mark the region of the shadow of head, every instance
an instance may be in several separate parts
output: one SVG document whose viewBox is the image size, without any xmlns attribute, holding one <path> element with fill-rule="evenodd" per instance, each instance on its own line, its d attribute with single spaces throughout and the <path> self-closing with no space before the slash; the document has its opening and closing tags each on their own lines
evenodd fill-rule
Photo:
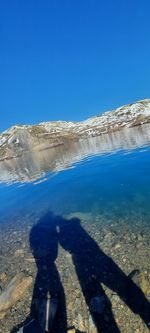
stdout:
<svg viewBox="0 0 150 333">
<path fill-rule="evenodd" d="M 67 251 L 73 253 L 75 253 L 80 246 L 81 246 L 82 242 L 86 242 L 88 237 L 85 237 L 85 232 L 81 225 L 81 223 L 80 219 L 75 217 L 68 220 L 58 216 L 57 219 L 57 227 L 58 239 L 61 246 Z"/>
<path fill-rule="evenodd" d="M 58 253 L 58 240 L 56 226 L 56 219 L 52 213 L 48 212 L 45 216 L 41 218 L 37 224 L 33 226 L 30 233 L 29 240 L 32 253 L 35 258 L 35 260 L 38 260 L 48 256 L 48 260 L 50 261 L 54 261 L 57 257 Z"/>
</svg>

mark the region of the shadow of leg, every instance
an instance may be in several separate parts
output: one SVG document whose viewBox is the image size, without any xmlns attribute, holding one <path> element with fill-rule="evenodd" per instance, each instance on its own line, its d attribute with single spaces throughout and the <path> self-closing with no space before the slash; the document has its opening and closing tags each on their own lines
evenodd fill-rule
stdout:
<svg viewBox="0 0 150 333">
<path fill-rule="evenodd" d="M 38 261 L 37 267 L 38 265 L 38 269 L 32 300 L 31 309 L 31 313 L 32 317 L 37 319 L 41 326 L 43 331 L 54 332 L 66 333 L 67 329 L 66 306 L 64 291 L 60 279 L 55 263 L 48 260 L 48 257 Z"/>
<path fill-rule="evenodd" d="M 91 272 L 90 267 L 85 269 L 84 269 L 82 264 L 82 266 L 80 266 L 80 262 L 74 261 L 77 274 L 82 290 L 85 299 L 96 327 L 98 332 L 103 333 L 120 333 L 120 331 L 114 318 L 114 316 L 112 310 L 112 306 L 110 301 L 106 295 L 105 292 L 100 283 L 95 277 L 93 279 L 91 276 Z"/>
<path fill-rule="evenodd" d="M 63 287 L 61 283 L 59 274 L 55 263 L 58 253 L 58 240 L 57 236 L 55 219 L 52 213 L 48 213 L 42 217 L 36 225 L 31 229 L 29 241 L 30 241 L 30 246 L 37 265 L 37 274 L 34 287 L 31 305 L 30 318 L 35 319 L 34 324 L 38 323 L 43 332 L 47 331 L 48 332 L 66 333 L 67 329 L 67 326 L 65 298 Z M 29 325 L 23 327 L 26 331 L 30 329 Z M 16 330 L 13 330 L 14 333 Z"/>
<path fill-rule="evenodd" d="M 104 293 L 100 284 L 101 282 L 117 294 L 130 308 L 134 313 L 140 316 L 149 328 L 150 316 L 150 304 L 143 293 L 137 285 L 130 279 L 124 273 L 111 258 L 106 255 L 99 247 L 97 243 L 88 234 L 82 227 L 78 218 L 73 218 L 69 220 L 65 220 L 60 217 L 58 218 L 59 234 L 59 241 L 62 247 L 67 251 L 71 253 L 73 261 L 80 284 L 87 304 L 90 309 L 90 300 L 96 296 L 101 297 Z M 100 332 L 120 332 L 115 322 L 113 314 L 112 313 L 110 301 L 107 301 L 106 312 L 102 315 L 94 313 L 93 317 L 97 327 Z M 108 325 L 105 326 L 105 313 L 108 312 Z M 95 283 L 90 281 L 92 276 L 95 278 Z"/>
</svg>

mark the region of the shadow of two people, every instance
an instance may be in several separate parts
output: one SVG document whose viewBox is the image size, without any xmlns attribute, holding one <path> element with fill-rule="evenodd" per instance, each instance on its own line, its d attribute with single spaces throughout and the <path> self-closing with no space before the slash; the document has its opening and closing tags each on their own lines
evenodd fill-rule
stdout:
<svg viewBox="0 0 150 333">
<path fill-rule="evenodd" d="M 90 311 L 91 300 L 98 296 L 105 298 L 105 309 L 100 314 L 95 311 L 90 312 L 98 332 L 105 333 L 119 333 L 120 331 L 115 320 L 112 312 L 111 303 L 105 293 L 101 283 L 105 285 L 119 296 L 129 307 L 134 313 L 140 316 L 147 326 L 149 325 L 150 304 L 140 289 L 116 264 L 116 263 L 101 250 L 95 240 L 91 238 L 83 228 L 78 218 L 74 218 L 67 220 L 60 216 L 55 216 L 49 212 L 32 228 L 30 235 L 30 244 L 37 266 L 37 274 L 34 287 L 31 308 L 31 317 L 39 319 L 41 315 L 39 310 L 43 301 L 49 293 L 51 299 L 58 301 L 58 307 L 54 321 L 50 322 L 49 332 L 58 333 L 63 333 L 67 332 L 67 320 L 65 296 L 64 291 L 55 262 L 58 255 L 58 243 L 71 254 L 73 263 L 75 267 L 76 273 L 86 302 Z"/>
</svg>

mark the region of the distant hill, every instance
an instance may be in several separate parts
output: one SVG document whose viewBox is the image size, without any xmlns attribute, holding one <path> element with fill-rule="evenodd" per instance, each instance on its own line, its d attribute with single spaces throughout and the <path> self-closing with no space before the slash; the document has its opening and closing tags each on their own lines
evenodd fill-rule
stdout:
<svg viewBox="0 0 150 333">
<path fill-rule="evenodd" d="M 77 122 L 55 121 L 45 122 L 35 125 L 16 125 L 0 134 L 0 160 L 8 159 L 19 156 L 28 151 L 35 150 L 42 150 L 65 144 L 67 141 L 77 141 L 82 138 L 93 137 L 112 132 L 121 130 L 121 128 L 138 126 L 150 122 L 150 99 L 145 99 L 132 104 L 125 105 L 118 108 L 93 117 L 81 122 Z"/>
</svg>

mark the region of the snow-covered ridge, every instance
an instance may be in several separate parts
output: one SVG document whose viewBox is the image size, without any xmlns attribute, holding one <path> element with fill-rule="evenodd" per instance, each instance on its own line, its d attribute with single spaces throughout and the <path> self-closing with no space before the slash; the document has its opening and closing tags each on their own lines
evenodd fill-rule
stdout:
<svg viewBox="0 0 150 333">
<path fill-rule="evenodd" d="M 150 122 L 150 99 L 145 99 L 132 104 L 124 105 L 114 110 L 106 112 L 97 116 L 93 117 L 81 122 L 57 121 L 43 122 L 37 125 L 16 125 L 12 127 L 4 132 L 0 134 L 0 159 L 12 157 L 16 156 L 24 151 L 35 149 L 43 149 L 52 147 L 64 144 L 68 140 L 78 140 L 82 138 L 100 135 L 106 133 L 114 132 L 126 127 L 131 127 L 144 124 Z"/>
<path fill-rule="evenodd" d="M 130 104 L 122 106 L 114 110 L 110 111 L 108 111 L 98 116 L 89 118 L 87 120 L 80 122 L 70 122 L 60 121 L 43 123 L 39 124 L 44 127 L 49 131 L 53 129 L 53 130 L 58 131 L 63 129 L 67 131 L 71 130 L 72 132 L 79 133 L 83 131 L 86 131 L 92 134 L 96 128 L 91 128 L 91 132 L 88 127 L 97 127 L 103 131 L 101 132 L 109 132 L 106 127 L 112 127 L 112 129 L 118 129 L 116 128 L 120 126 L 123 127 L 134 126 L 134 121 L 140 117 L 141 117 L 141 123 L 139 118 L 139 124 L 146 122 L 148 116 L 149 118 L 150 116 L 150 99 L 146 99 L 133 104 Z"/>
<path fill-rule="evenodd" d="M 145 117 L 150 116 L 150 99 L 146 99 L 133 104 L 124 105 L 112 111 L 109 111 L 102 114 L 98 116 L 90 118 L 83 122 L 86 124 L 89 124 L 96 125 L 101 123 L 101 125 L 111 124 L 115 125 L 115 123 L 122 122 L 126 123 L 126 124 L 131 121 L 131 125 L 132 123 L 132 121 L 139 116 L 141 116 Z"/>
</svg>

